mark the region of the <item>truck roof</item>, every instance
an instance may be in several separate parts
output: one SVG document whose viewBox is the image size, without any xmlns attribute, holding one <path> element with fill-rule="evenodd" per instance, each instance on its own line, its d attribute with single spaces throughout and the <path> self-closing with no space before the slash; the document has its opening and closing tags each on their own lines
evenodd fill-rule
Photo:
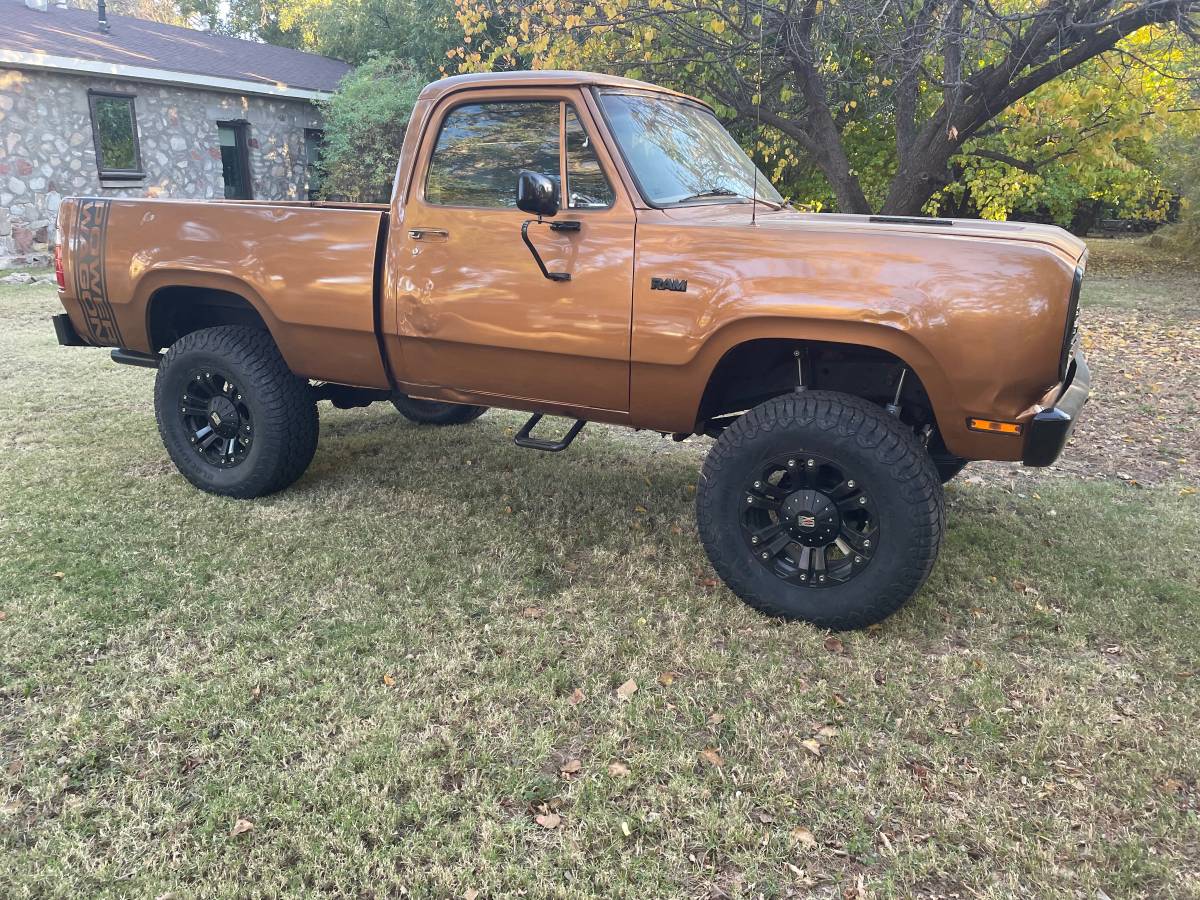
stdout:
<svg viewBox="0 0 1200 900">
<path fill-rule="evenodd" d="M 451 76 L 431 83 L 424 88 L 420 95 L 422 99 L 436 100 L 454 91 L 475 86 L 502 87 L 524 87 L 532 85 L 559 86 L 578 85 L 613 87 L 657 92 L 684 98 L 708 106 L 702 101 L 683 93 L 649 83 L 623 77 L 592 72 L 571 70 L 535 70 L 530 71 L 495 72 L 475 73 Z"/>
</svg>

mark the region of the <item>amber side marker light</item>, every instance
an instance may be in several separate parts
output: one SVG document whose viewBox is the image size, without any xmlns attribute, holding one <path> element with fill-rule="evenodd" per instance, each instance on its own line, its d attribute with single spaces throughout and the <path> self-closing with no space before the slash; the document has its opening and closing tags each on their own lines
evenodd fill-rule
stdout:
<svg viewBox="0 0 1200 900">
<path fill-rule="evenodd" d="M 973 430 L 985 432 L 1016 435 L 1022 434 L 1022 425 L 1018 423 L 988 420 L 977 418 L 968 418 L 967 423 L 969 428 Z"/>
</svg>

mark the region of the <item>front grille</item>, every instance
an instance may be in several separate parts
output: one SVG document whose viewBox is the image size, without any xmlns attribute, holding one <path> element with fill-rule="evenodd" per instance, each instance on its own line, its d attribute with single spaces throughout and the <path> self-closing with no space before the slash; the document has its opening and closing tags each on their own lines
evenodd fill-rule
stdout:
<svg viewBox="0 0 1200 900">
<path fill-rule="evenodd" d="M 1076 269 L 1074 275 L 1069 299 L 1062 346 L 1060 357 L 1059 373 L 1060 381 L 1065 378 L 1075 344 L 1079 334 L 1080 298 L 1081 286 L 1085 268 L 1085 259 L 1082 259 Z"/>
</svg>

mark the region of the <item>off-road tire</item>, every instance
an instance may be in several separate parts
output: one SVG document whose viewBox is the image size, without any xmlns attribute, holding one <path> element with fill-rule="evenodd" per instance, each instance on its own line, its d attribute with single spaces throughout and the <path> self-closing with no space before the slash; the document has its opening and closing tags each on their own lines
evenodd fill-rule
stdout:
<svg viewBox="0 0 1200 900">
<path fill-rule="evenodd" d="M 171 346 L 159 366 L 155 386 L 156 420 L 166 449 L 179 471 L 195 486 L 210 493 L 239 498 L 261 497 L 287 488 L 304 473 L 316 452 L 320 418 L 308 383 L 291 372 L 267 330 L 243 326 L 219 326 L 188 333 Z M 193 442 L 194 434 L 181 414 L 180 398 L 187 391 L 189 382 L 208 370 L 220 373 L 238 387 L 238 401 L 248 413 L 247 423 L 253 426 L 252 441 L 243 459 L 231 467 L 220 468 L 204 459 Z"/>
<path fill-rule="evenodd" d="M 466 424 L 475 420 L 487 411 L 488 407 L 416 399 L 403 395 L 397 395 L 392 398 L 393 405 L 407 419 L 418 424 L 429 424 L 441 426 Z"/>
<path fill-rule="evenodd" d="M 936 559 L 943 533 L 944 503 L 939 477 L 927 451 L 906 426 L 873 403 L 848 395 L 821 391 L 806 391 L 769 400 L 740 417 L 722 433 L 704 462 L 697 490 L 697 521 L 702 542 L 714 568 L 730 589 L 751 607 L 774 617 L 804 620 L 823 627 L 840 630 L 862 628 L 885 619 L 909 600 L 926 580 Z M 803 465 L 805 452 L 833 461 L 869 493 L 878 521 L 878 542 L 866 566 L 844 582 L 817 587 L 786 581 L 757 558 L 743 527 L 743 504 L 749 500 L 745 486 L 770 459 L 793 456 Z"/>
</svg>

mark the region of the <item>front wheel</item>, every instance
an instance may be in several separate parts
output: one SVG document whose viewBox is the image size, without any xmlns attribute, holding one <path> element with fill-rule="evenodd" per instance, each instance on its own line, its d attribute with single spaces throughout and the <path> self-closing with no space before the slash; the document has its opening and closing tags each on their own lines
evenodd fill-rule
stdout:
<svg viewBox="0 0 1200 900">
<path fill-rule="evenodd" d="M 159 367 L 155 385 L 156 418 L 164 444 L 177 468 L 193 485 L 213 494 L 252 499 L 284 489 L 302 475 L 316 452 L 319 426 L 318 411 L 307 382 L 291 372 L 267 331 L 243 326 L 218 326 L 186 334 L 169 349 Z"/>
<path fill-rule="evenodd" d="M 746 413 L 725 430 L 704 462 L 697 492 L 697 517 L 701 539 L 716 571 L 735 594 L 751 606 L 770 615 L 836 629 L 861 628 L 887 618 L 913 596 L 929 575 L 941 543 L 944 515 L 941 482 L 928 454 L 909 428 L 877 406 L 859 398 L 834 392 L 807 391 L 770 400 Z"/>
</svg>

